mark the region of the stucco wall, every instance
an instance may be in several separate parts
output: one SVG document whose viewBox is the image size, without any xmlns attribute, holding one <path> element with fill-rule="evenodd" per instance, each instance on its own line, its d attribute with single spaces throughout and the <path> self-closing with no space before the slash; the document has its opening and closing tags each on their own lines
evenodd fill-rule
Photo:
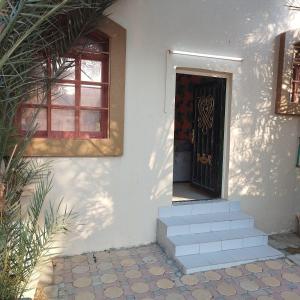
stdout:
<svg viewBox="0 0 300 300">
<path fill-rule="evenodd" d="M 224 0 L 120 0 L 112 9 L 111 18 L 127 29 L 126 87 L 125 108 L 125 133 L 124 156 L 115 158 L 62 158 L 54 160 L 53 167 L 55 175 L 53 197 L 64 196 L 66 202 L 79 213 L 78 222 L 82 224 L 74 226 L 75 233 L 61 240 L 65 255 L 115 247 L 138 245 L 154 241 L 157 210 L 159 206 L 171 204 L 173 149 L 173 124 L 174 112 L 171 102 L 164 112 L 166 72 L 166 49 L 172 49 L 242 57 L 245 61 L 226 66 L 220 61 L 212 61 L 205 59 L 190 59 L 187 64 L 201 68 L 225 70 L 233 73 L 230 130 L 230 151 L 228 195 L 230 199 L 240 199 L 245 210 L 256 217 L 258 227 L 270 233 L 293 229 L 294 212 L 300 209 L 300 169 L 295 169 L 295 158 L 300 119 L 274 115 L 274 50 L 274 39 L 280 32 L 300 26 L 300 15 L 288 11 L 284 1 L 254 0 L 226 0 L 226 6 Z"/>
</svg>

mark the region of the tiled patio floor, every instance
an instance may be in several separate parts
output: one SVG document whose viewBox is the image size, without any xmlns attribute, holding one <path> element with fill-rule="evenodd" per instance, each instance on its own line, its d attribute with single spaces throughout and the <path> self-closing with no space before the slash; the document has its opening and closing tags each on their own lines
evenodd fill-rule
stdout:
<svg viewBox="0 0 300 300">
<path fill-rule="evenodd" d="M 124 299 L 128 300 L 139 299 L 154 299 L 167 300 L 194 299 L 198 300 L 213 299 L 251 299 L 268 300 L 272 299 L 291 300 L 300 299 L 300 267 L 288 260 L 284 259 L 272 261 L 259 262 L 221 270 L 198 273 L 193 275 L 182 275 L 172 260 L 169 260 L 156 243 L 151 245 L 134 248 L 91 253 L 78 256 L 59 258 L 55 259 L 55 265 L 51 282 L 39 294 L 39 299 L 91 300 L 96 299 Z"/>
</svg>

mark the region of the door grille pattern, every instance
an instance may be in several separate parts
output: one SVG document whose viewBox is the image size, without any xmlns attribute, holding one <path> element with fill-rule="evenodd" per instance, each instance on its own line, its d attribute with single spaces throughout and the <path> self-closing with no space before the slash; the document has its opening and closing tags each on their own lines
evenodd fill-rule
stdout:
<svg viewBox="0 0 300 300">
<path fill-rule="evenodd" d="M 209 95 L 207 96 L 203 96 L 196 99 L 198 111 L 198 125 L 199 129 L 201 129 L 203 134 L 207 134 L 208 129 L 212 128 L 214 115 L 213 116 L 214 108 L 214 101 L 215 103 L 213 96 Z"/>
<path fill-rule="evenodd" d="M 221 197 L 222 175 L 223 153 L 224 125 L 225 105 L 225 99 L 226 79 L 216 78 L 212 82 L 200 84 L 194 87 L 194 135 L 193 154 L 192 177 L 192 183 L 215 197 Z"/>
</svg>

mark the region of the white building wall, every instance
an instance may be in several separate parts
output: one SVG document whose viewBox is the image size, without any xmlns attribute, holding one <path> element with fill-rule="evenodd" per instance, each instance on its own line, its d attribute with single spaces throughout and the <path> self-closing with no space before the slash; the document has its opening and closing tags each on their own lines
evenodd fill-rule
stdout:
<svg viewBox="0 0 300 300">
<path fill-rule="evenodd" d="M 252 0 L 121 0 L 112 8 L 110 17 L 127 29 L 127 47 L 124 156 L 115 158 L 58 158 L 53 161 L 54 179 L 53 197 L 64 197 L 65 201 L 79 213 L 78 224 L 73 226 L 74 234 L 65 237 L 61 242 L 65 254 L 72 254 L 115 247 L 124 247 L 143 244 L 155 241 L 156 220 L 158 207 L 171 204 L 173 149 L 173 123 L 174 113 L 171 102 L 164 113 L 166 70 L 166 49 L 172 49 L 242 57 L 245 61 L 231 68 L 233 73 L 230 130 L 230 152 L 228 192 L 230 199 L 240 199 L 245 210 L 255 216 L 258 227 L 269 233 L 291 230 L 294 225 L 294 214 L 300 207 L 300 169 L 295 168 L 297 140 L 300 119 L 274 115 L 275 92 L 274 68 L 275 54 L 274 40 L 279 33 L 300 26 L 300 15 L 289 11 L 284 5 L 286 1 Z M 222 63 L 193 59 L 189 63 L 195 63 L 195 67 L 222 68 Z"/>
</svg>

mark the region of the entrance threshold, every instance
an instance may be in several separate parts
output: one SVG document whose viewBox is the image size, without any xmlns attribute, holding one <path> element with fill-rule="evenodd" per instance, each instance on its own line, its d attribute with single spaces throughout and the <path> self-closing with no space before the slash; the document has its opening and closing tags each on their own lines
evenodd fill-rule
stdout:
<svg viewBox="0 0 300 300">
<path fill-rule="evenodd" d="M 189 182 L 184 182 L 186 183 L 173 183 L 173 192 L 172 203 L 175 204 L 183 204 L 183 203 L 192 201 L 194 203 L 195 201 L 212 200 L 213 198 L 208 194 L 203 191 L 199 190 L 198 188 L 194 188 Z"/>
</svg>

